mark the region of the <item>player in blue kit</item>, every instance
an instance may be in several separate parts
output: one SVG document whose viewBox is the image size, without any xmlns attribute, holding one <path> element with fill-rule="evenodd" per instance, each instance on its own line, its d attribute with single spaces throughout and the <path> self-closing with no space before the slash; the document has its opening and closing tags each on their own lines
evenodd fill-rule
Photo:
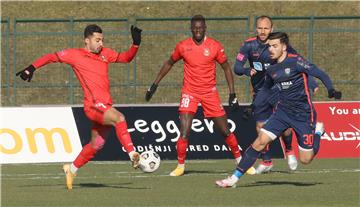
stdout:
<svg viewBox="0 0 360 207">
<path fill-rule="evenodd" d="M 255 162 L 265 146 L 277 138 L 282 132 L 288 128 L 293 128 L 297 136 L 297 140 L 299 145 L 299 158 L 302 164 L 309 164 L 318 152 L 320 145 L 320 138 L 324 131 L 323 123 L 316 123 L 316 113 L 311 100 L 310 93 L 307 82 L 309 74 L 320 79 L 328 90 L 328 98 L 341 99 L 341 92 L 334 89 L 332 82 L 328 75 L 323 71 L 319 69 L 315 65 L 310 63 L 302 57 L 298 55 L 288 53 L 287 48 L 289 44 L 289 39 L 287 34 L 282 32 L 278 32 L 269 34 L 269 50 L 271 59 L 276 60 L 276 64 L 268 66 L 264 84 L 259 93 L 268 93 L 271 87 L 275 86 L 280 90 L 279 99 L 276 110 L 271 116 L 260 132 L 253 144 L 248 147 L 236 169 L 232 175 L 225 179 L 216 181 L 216 185 L 224 188 L 231 187 L 235 187 L 239 179 Z"/>
<path fill-rule="evenodd" d="M 265 67 L 276 62 L 270 58 L 267 41 L 269 35 L 273 30 L 273 24 L 271 18 L 263 15 L 256 19 L 256 32 L 257 36 L 246 40 L 241 47 L 236 59 L 234 70 L 235 74 L 240 75 L 246 75 L 250 77 L 253 90 L 253 101 L 252 105 L 244 110 L 244 117 L 247 118 L 253 113 L 256 123 L 257 133 L 261 129 L 273 112 L 273 109 L 277 102 L 278 92 L 277 88 L 275 88 L 269 93 L 264 94 L 260 97 L 258 97 L 258 93 L 264 82 L 264 78 L 266 73 Z M 297 167 L 297 162 L 294 151 L 292 149 L 292 133 L 291 129 L 287 129 L 282 135 L 285 147 L 285 152 L 290 170 L 295 170 Z M 254 173 L 259 174 L 270 171 L 274 165 L 268 151 L 270 146 L 267 146 L 261 155 L 263 160 L 256 169 Z M 309 86 L 313 91 L 318 87 L 316 82 L 312 76 L 309 82 Z M 297 54 L 297 52 L 290 46 L 286 49 L 290 53 Z M 250 67 L 244 67 L 244 66 L 248 60 Z M 255 98 L 257 98 L 258 102 L 255 102 Z"/>
</svg>

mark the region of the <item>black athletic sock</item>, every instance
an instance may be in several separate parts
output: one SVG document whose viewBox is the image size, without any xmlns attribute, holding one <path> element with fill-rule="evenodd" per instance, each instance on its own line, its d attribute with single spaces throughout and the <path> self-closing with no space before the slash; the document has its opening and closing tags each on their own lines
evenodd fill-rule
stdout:
<svg viewBox="0 0 360 207">
<path fill-rule="evenodd" d="M 321 135 L 316 133 L 314 134 L 313 147 L 314 156 L 318 153 L 320 146 Z"/>
<path fill-rule="evenodd" d="M 292 133 L 291 131 L 290 135 L 286 136 L 283 135 L 282 137 L 283 139 L 286 151 L 287 152 L 292 150 Z"/>
</svg>

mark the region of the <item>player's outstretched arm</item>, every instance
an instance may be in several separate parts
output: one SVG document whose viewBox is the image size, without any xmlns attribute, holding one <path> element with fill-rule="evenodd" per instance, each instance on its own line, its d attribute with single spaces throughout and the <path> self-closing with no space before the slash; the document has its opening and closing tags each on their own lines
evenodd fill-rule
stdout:
<svg viewBox="0 0 360 207">
<path fill-rule="evenodd" d="M 131 31 L 131 35 L 133 40 L 133 44 L 132 45 L 127 51 L 119 53 L 113 52 L 112 51 L 112 56 L 115 58 L 110 62 L 127 63 L 131 62 L 136 55 L 141 42 L 141 34 L 142 30 L 132 25 L 130 31 Z"/>
<path fill-rule="evenodd" d="M 301 61 L 298 61 L 298 68 L 301 72 L 305 72 L 310 75 L 311 75 L 320 79 L 327 89 L 328 91 L 328 97 L 330 98 L 341 99 L 342 95 L 341 91 L 338 91 L 334 89 L 332 81 L 328 75 L 322 70 L 318 68 L 315 64 L 310 63 L 303 60 L 299 60 Z"/>
<path fill-rule="evenodd" d="M 52 53 L 43 56 L 34 61 L 31 65 L 24 69 L 16 73 L 16 76 L 20 76 L 20 77 L 22 80 L 30 82 L 36 69 L 41 67 L 50 63 L 58 62 L 60 61 L 57 55 Z"/>
<path fill-rule="evenodd" d="M 158 86 L 158 85 L 164 76 L 170 71 L 172 67 L 175 63 L 175 61 L 173 61 L 171 57 L 166 61 L 165 61 L 155 80 L 151 86 L 148 89 L 146 93 L 145 98 L 146 101 L 150 101 L 150 100 L 155 92 Z"/>
</svg>

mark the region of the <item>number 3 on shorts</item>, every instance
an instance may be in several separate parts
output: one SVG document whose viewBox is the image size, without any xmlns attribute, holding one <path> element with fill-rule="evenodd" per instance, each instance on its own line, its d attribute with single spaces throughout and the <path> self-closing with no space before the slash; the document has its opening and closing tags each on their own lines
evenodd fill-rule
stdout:
<svg viewBox="0 0 360 207">
<path fill-rule="evenodd" d="M 312 146 L 313 145 L 313 141 L 314 135 L 312 134 L 305 134 L 303 135 L 304 139 L 304 142 L 303 143 L 309 146 Z"/>
<path fill-rule="evenodd" d="M 187 97 L 183 97 L 181 101 L 181 103 L 180 107 L 184 108 L 188 108 L 189 106 L 190 99 Z"/>
</svg>

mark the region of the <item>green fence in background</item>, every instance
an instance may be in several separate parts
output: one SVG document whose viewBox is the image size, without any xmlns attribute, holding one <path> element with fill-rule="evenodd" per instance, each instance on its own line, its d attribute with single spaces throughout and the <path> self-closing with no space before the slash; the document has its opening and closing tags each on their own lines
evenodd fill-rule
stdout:
<svg viewBox="0 0 360 207">
<path fill-rule="evenodd" d="M 11 63 L 10 56 L 10 22 L 8 18 L 1 20 L 1 87 L 1 97 L 2 103 L 10 103 L 4 99 L 8 99 L 9 96 L 10 98 L 10 87 L 11 89 L 10 80 L 10 61 Z"/>
<path fill-rule="evenodd" d="M 164 61 L 169 58 L 177 42 L 190 36 L 190 17 L 183 18 L 154 18 L 112 19 L 15 19 L 11 21 L 7 19 L 1 19 L 2 38 L 1 43 L 1 86 L 2 94 L 1 103 L 6 106 L 29 105 L 36 105 L 81 104 L 83 98 L 81 88 L 72 71 L 70 66 L 58 63 L 49 65 L 36 72 L 31 83 L 24 82 L 15 76 L 16 72 L 26 67 L 37 58 L 45 54 L 72 47 L 83 47 L 83 30 L 89 23 L 96 23 L 102 27 L 105 37 L 105 45 L 118 51 L 124 51 L 131 45 L 131 37 L 129 31 L 130 24 L 134 24 L 143 29 L 142 42 L 140 49 L 135 59 L 129 64 L 111 64 L 109 75 L 114 103 L 132 104 L 145 103 L 144 96 L 147 87 L 151 84 Z M 336 87 L 344 92 L 344 100 L 360 100 L 360 76 L 357 70 L 360 63 L 360 16 L 322 17 L 308 16 L 306 17 L 273 17 L 275 30 L 289 32 L 291 44 L 298 52 L 326 71 L 333 79 Z M 221 42 L 224 46 L 231 65 L 235 63 L 235 58 L 240 46 L 245 39 L 254 35 L 256 17 L 209 17 L 207 21 L 207 34 Z M 180 60 L 162 81 L 151 103 L 178 103 L 183 78 L 182 63 Z M 241 102 L 249 102 L 251 98 L 249 78 L 235 76 L 236 91 Z M 222 70 L 218 67 L 217 72 L 218 88 L 223 101 L 227 101 L 228 89 Z M 318 100 L 326 100 L 326 90 L 321 87 L 320 93 L 314 98 Z"/>
</svg>

